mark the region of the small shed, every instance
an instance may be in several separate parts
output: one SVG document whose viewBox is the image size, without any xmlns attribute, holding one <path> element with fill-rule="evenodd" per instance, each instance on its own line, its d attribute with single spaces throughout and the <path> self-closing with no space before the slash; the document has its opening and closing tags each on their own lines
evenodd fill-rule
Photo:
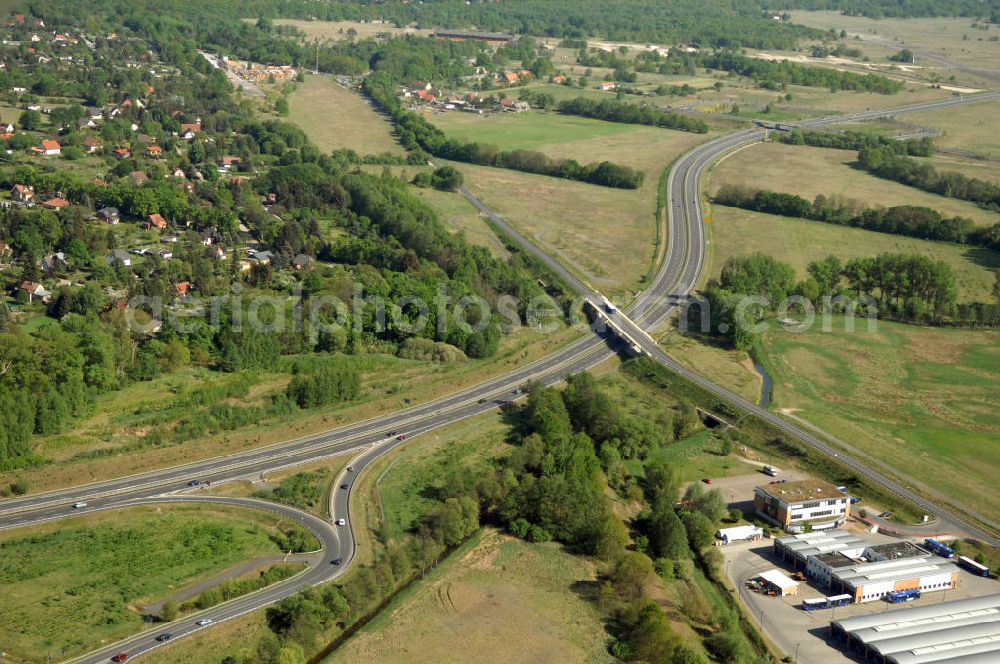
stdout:
<svg viewBox="0 0 1000 664">
<path fill-rule="evenodd" d="M 795 581 L 776 569 L 772 569 L 762 573 L 758 576 L 768 587 L 776 592 L 778 596 L 797 595 L 799 583 Z"/>
</svg>

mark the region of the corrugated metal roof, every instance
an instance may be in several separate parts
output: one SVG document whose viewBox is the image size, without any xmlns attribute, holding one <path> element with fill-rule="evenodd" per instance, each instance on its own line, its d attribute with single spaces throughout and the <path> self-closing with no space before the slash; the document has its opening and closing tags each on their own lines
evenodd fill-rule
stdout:
<svg viewBox="0 0 1000 664">
<path fill-rule="evenodd" d="M 948 620 L 974 612 L 1000 608 L 1000 594 L 985 596 L 939 603 L 926 606 L 907 608 L 852 617 L 835 621 L 831 623 L 846 633 L 853 634 L 863 629 L 879 626 L 886 628 L 892 625 L 902 625 L 922 621 L 932 621 L 936 619 Z"/>
</svg>

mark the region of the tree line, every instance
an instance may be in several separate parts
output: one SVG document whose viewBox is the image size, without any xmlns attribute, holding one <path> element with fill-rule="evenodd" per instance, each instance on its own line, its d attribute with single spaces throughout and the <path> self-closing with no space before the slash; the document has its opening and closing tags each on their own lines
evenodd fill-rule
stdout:
<svg viewBox="0 0 1000 664">
<path fill-rule="evenodd" d="M 847 131 L 843 132 L 805 131 L 797 128 L 787 132 L 775 132 L 775 136 L 780 143 L 858 151 L 869 148 L 877 147 L 892 153 L 914 156 L 931 156 L 934 152 L 934 146 L 931 138 L 927 137 L 909 141 L 901 141 L 885 136 L 870 132 Z"/>
<path fill-rule="evenodd" d="M 972 178 L 956 172 L 940 172 L 932 165 L 889 150 L 884 147 L 868 147 L 860 150 L 858 154 L 858 163 L 866 170 L 874 175 L 944 196 L 973 202 L 985 208 L 1000 211 L 1000 184 L 976 178 Z"/>
<path fill-rule="evenodd" d="M 654 106 L 643 104 L 639 105 L 612 100 L 598 100 L 579 97 L 573 99 L 561 101 L 556 108 L 560 113 L 622 123 L 638 124 L 679 130 L 697 133 L 708 133 L 708 126 L 704 121 L 691 116 L 673 112 L 664 111 Z"/>
<path fill-rule="evenodd" d="M 1000 223 L 987 227 L 977 227 L 972 220 L 964 217 L 945 217 L 939 212 L 928 207 L 908 205 L 870 208 L 863 203 L 837 196 L 817 195 L 812 202 L 797 195 L 749 188 L 737 185 L 725 185 L 714 195 L 714 201 L 725 205 L 777 215 L 801 218 L 921 239 L 972 245 L 1000 251 Z"/>
</svg>

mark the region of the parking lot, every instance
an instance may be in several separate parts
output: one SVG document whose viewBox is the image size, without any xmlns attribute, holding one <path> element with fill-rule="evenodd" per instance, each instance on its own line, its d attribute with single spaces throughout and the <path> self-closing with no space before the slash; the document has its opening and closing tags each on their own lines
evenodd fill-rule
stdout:
<svg viewBox="0 0 1000 664">
<path fill-rule="evenodd" d="M 959 574 L 959 580 L 957 589 L 928 593 L 916 601 L 894 605 L 880 600 L 843 607 L 805 612 L 801 607 L 802 599 L 823 597 L 829 593 L 808 583 L 800 583 L 798 596 L 774 597 L 753 592 L 746 587 L 746 582 L 767 570 L 775 568 L 789 575 L 793 571 L 773 556 L 773 540 L 767 539 L 756 542 L 740 542 L 720 547 L 725 559 L 725 571 L 753 619 L 779 648 L 803 664 L 835 664 L 860 661 L 850 657 L 842 651 L 837 643 L 828 642 L 829 624 L 831 620 L 876 612 L 889 611 L 947 601 L 992 594 L 1000 592 L 1000 582 L 971 575 L 963 570 Z M 873 544 L 898 542 L 898 538 L 866 533 L 862 536 Z"/>
</svg>

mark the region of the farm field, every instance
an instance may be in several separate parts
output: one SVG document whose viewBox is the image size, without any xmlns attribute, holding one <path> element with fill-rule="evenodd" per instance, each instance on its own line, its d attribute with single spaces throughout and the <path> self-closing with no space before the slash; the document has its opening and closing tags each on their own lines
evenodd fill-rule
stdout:
<svg viewBox="0 0 1000 664">
<path fill-rule="evenodd" d="M 959 302 L 987 301 L 994 282 L 993 271 L 1000 268 L 1000 254 L 984 249 L 929 241 L 800 219 L 777 216 L 713 204 L 711 229 L 714 254 L 711 275 L 718 277 L 726 257 L 762 252 L 793 266 L 799 279 L 805 278 L 808 263 L 832 254 L 845 261 L 857 257 L 873 256 L 879 253 L 917 253 L 948 263 L 955 277 Z"/>
<path fill-rule="evenodd" d="M 5 531 L 0 535 L 0 581 L 5 589 L 0 598 L 0 638 L 9 657 L 34 657 L 49 650 L 60 658 L 69 657 L 141 630 L 145 623 L 133 605 L 165 596 L 174 590 L 260 555 L 281 554 L 278 546 L 268 535 L 277 532 L 278 518 L 261 513 L 228 507 L 179 505 L 141 507 L 84 516 L 54 523 Z"/>
<path fill-rule="evenodd" d="M 361 155 L 388 152 L 400 154 L 404 152 L 393 137 L 391 124 L 371 108 L 361 96 L 345 89 L 329 76 L 307 75 L 304 83 L 297 84 L 295 91 L 289 95 L 289 115 L 287 120 L 299 126 L 322 151 L 329 152 L 339 148 L 353 149 Z"/>
<path fill-rule="evenodd" d="M 465 662 L 469 661 L 501 663 L 551 661 L 576 662 L 615 662 L 606 651 L 605 636 L 598 608 L 583 596 L 596 582 L 595 566 L 589 560 L 566 553 L 558 544 L 528 544 L 488 528 L 418 584 L 401 595 L 374 620 L 325 661 L 343 663 Z"/>
<path fill-rule="evenodd" d="M 829 196 L 835 194 L 866 203 L 870 206 L 919 205 L 932 208 L 947 216 L 961 216 L 969 218 L 979 225 L 991 225 L 1000 222 L 1000 214 L 983 209 L 971 203 L 929 193 L 869 174 L 850 165 L 856 160 L 857 152 L 769 142 L 757 144 L 739 151 L 724 159 L 711 172 L 708 189 L 712 194 L 725 184 L 734 184 L 795 194 L 811 200 L 818 194 Z"/>
<path fill-rule="evenodd" d="M 842 320 L 834 320 L 831 332 L 822 332 L 819 325 L 803 333 L 788 332 L 775 325 L 764 334 L 760 346 L 774 379 L 774 408 L 805 420 L 846 441 L 858 452 L 900 469 L 942 493 L 960 496 L 963 503 L 997 521 L 1000 489 L 994 479 L 1000 475 L 1000 449 L 995 443 L 1000 432 L 1000 407 L 995 388 L 1000 376 L 1000 331 L 929 328 L 879 321 L 875 333 L 859 322 L 854 332 L 846 332 Z"/>
<path fill-rule="evenodd" d="M 1000 157 L 1000 102 L 989 102 L 955 107 L 950 109 L 908 114 L 899 116 L 901 120 L 940 129 L 943 133 L 933 139 L 936 144 Z"/>
</svg>

